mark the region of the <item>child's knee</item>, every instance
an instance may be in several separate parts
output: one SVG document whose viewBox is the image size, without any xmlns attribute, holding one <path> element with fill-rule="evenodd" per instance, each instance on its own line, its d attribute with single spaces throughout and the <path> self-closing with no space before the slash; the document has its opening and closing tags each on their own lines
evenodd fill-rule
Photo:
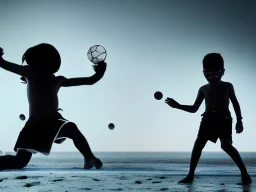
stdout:
<svg viewBox="0 0 256 192">
<path fill-rule="evenodd" d="M 74 139 L 78 134 L 76 133 L 80 132 L 76 124 L 72 122 L 70 122 L 66 124 L 63 128 L 63 130 L 61 130 L 61 135 L 65 136 L 71 139 Z"/>
<path fill-rule="evenodd" d="M 16 162 L 17 168 L 21 169 L 25 167 L 26 167 L 30 160 L 32 156 L 32 153 L 25 151 L 21 152 L 19 151 L 16 156 Z"/>
<path fill-rule="evenodd" d="M 79 131 L 79 130 L 76 124 L 72 122 L 70 122 L 66 125 L 67 127 L 65 128 L 67 128 L 69 133 L 71 134 L 69 135 L 72 135 Z"/>
<path fill-rule="evenodd" d="M 78 129 L 77 125 L 75 123 L 71 122 L 67 123 L 67 126 L 73 129 Z"/>
<path fill-rule="evenodd" d="M 228 150 L 232 145 L 232 141 L 229 139 L 221 139 L 221 148 L 224 150 Z"/>
<path fill-rule="evenodd" d="M 23 159 L 18 159 L 16 165 L 17 163 L 17 168 L 20 169 L 24 168 L 25 167 L 26 167 L 29 162 L 29 160 L 25 159 L 27 160 Z"/>
</svg>

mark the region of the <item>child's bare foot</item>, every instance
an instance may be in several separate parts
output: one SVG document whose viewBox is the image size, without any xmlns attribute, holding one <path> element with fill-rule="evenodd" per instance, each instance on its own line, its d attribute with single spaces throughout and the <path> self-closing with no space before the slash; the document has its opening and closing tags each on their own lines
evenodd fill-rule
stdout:
<svg viewBox="0 0 256 192">
<path fill-rule="evenodd" d="M 241 176 L 242 182 L 243 185 L 247 185 L 252 183 L 252 181 L 250 176 L 247 172 L 246 174 L 242 174 Z"/>
<path fill-rule="evenodd" d="M 103 165 L 101 161 L 99 160 L 101 159 L 95 158 L 94 158 L 90 160 L 87 160 L 84 166 L 85 169 L 90 169 L 94 167 L 97 169 L 100 169 L 102 166 Z"/>
<path fill-rule="evenodd" d="M 192 183 L 194 178 L 194 175 L 192 174 L 188 174 L 185 178 L 178 182 L 179 184 L 183 184 Z"/>
</svg>

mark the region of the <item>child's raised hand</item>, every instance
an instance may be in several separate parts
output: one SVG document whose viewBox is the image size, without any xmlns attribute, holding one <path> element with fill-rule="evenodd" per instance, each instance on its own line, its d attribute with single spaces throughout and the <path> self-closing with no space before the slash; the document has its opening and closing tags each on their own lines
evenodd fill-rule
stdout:
<svg viewBox="0 0 256 192">
<path fill-rule="evenodd" d="M 93 65 L 93 68 L 96 73 L 104 73 L 106 70 L 107 64 L 104 62 L 100 62 L 100 63 Z"/>
<path fill-rule="evenodd" d="M 167 98 L 165 101 L 165 103 L 167 103 L 170 107 L 175 108 L 177 108 L 180 104 L 173 99 L 168 97 Z"/>
<path fill-rule="evenodd" d="M 1 60 L 3 55 L 4 55 L 4 51 L 3 48 L 0 47 L 0 56 Z"/>
<path fill-rule="evenodd" d="M 243 129 L 243 125 L 242 121 L 238 121 L 236 124 L 236 133 L 242 133 L 244 128 Z"/>
</svg>

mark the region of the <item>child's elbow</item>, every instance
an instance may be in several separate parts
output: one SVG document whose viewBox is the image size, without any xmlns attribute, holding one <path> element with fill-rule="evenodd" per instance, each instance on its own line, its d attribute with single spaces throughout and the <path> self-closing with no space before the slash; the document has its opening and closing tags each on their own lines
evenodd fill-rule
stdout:
<svg viewBox="0 0 256 192">
<path fill-rule="evenodd" d="M 93 85 L 97 83 L 97 81 L 95 80 L 92 80 L 88 81 L 84 84 L 89 85 Z"/>
<path fill-rule="evenodd" d="M 194 105 L 191 111 L 192 113 L 196 113 L 197 112 L 199 108 L 195 106 Z"/>
<path fill-rule="evenodd" d="M 91 78 L 89 82 L 88 80 L 88 85 L 93 85 L 97 83 L 100 79 L 101 78 L 92 78 L 92 80 Z"/>
<path fill-rule="evenodd" d="M 97 82 L 91 81 L 86 84 L 88 85 L 93 85 Z"/>
</svg>

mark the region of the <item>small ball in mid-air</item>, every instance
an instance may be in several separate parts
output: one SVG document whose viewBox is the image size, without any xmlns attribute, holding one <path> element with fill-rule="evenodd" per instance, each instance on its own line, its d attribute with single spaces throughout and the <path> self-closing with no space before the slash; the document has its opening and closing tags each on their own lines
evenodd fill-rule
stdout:
<svg viewBox="0 0 256 192">
<path fill-rule="evenodd" d="M 161 100 L 163 98 L 163 94 L 159 91 L 157 91 L 156 93 L 155 91 L 154 98 L 157 100 Z"/>
<path fill-rule="evenodd" d="M 115 126 L 113 123 L 110 123 L 108 126 L 109 129 L 112 130 L 116 127 Z"/>
<path fill-rule="evenodd" d="M 20 114 L 19 118 L 20 118 L 23 122 L 26 118 L 24 114 Z"/>
</svg>

